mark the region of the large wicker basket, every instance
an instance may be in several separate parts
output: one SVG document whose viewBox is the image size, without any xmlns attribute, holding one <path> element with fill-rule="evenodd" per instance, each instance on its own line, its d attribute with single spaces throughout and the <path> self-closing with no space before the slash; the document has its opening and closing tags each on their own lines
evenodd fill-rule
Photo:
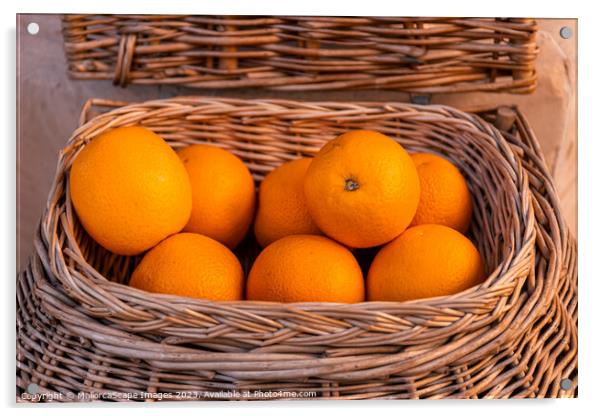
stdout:
<svg viewBox="0 0 602 416">
<path fill-rule="evenodd" d="M 30 396 L 31 386 L 47 400 L 179 400 L 295 398 L 485 398 L 575 396 L 577 383 L 576 280 L 576 246 L 560 215 L 556 193 L 534 137 L 522 114 L 516 109 L 480 111 L 481 117 L 444 106 L 420 106 L 398 103 L 299 102 L 280 100 L 249 100 L 185 97 L 129 105 L 98 100 L 86 103 L 81 123 L 60 155 L 57 173 L 35 241 L 36 250 L 28 268 L 18 275 L 17 292 L 17 400 L 38 400 L 40 396 Z M 161 134 L 174 148 L 205 141 L 228 149 L 242 157 L 258 179 L 285 160 L 315 153 L 323 143 L 343 131 L 358 128 L 376 129 L 393 137 L 411 151 L 428 151 L 445 155 L 461 168 L 475 197 L 474 220 L 469 233 L 484 256 L 489 277 L 483 284 L 453 296 L 407 302 L 321 303 L 218 302 L 147 293 L 124 285 L 139 258 L 115 256 L 103 250 L 83 231 L 72 208 L 67 185 L 69 168 L 77 152 L 96 136 L 110 128 L 139 123 Z M 247 269 L 258 250 L 251 235 L 236 252 Z"/>
<path fill-rule="evenodd" d="M 112 79 L 117 84 L 174 84 L 206 88 L 236 88 L 259 87 L 291 91 L 379 88 L 421 93 L 482 91 L 533 92 L 536 82 L 534 63 L 537 52 L 535 38 L 537 27 L 534 19 L 470 18 L 311 17 L 260 16 L 79 15 L 64 15 L 63 30 L 70 76 L 77 79 Z"/>
</svg>

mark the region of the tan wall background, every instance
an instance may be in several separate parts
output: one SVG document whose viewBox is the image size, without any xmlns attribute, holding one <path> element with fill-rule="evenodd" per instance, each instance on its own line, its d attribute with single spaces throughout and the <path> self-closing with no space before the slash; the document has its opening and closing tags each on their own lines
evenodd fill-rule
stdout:
<svg viewBox="0 0 602 416">
<path fill-rule="evenodd" d="M 17 268 L 22 269 L 33 249 L 33 235 L 43 212 L 55 170 L 59 152 L 77 125 L 80 109 L 87 99 L 92 97 L 131 101 L 140 101 L 177 95 L 214 95 L 244 97 L 271 97 L 314 100 L 374 100 L 409 101 L 406 94 L 388 91 L 353 91 L 298 93 L 275 92 L 250 89 L 239 91 L 199 90 L 168 86 L 130 86 L 126 88 L 114 87 L 110 81 L 74 81 L 67 78 L 59 17 L 55 15 L 20 15 L 17 20 L 17 71 L 18 77 L 17 100 L 18 111 L 17 138 Z M 539 140 L 547 162 L 553 174 L 560 197 L 562 209 L 569 226 L 576 235 L 577 227 L 577 165 L 576 102 L 577 20 L 544 19 L 539 21 L 541 30 L 538 36 L 540 55 L 538 60 L 539 86 L 534 94 L 524 96 L 484 93 L 433 96 L 433 102 L 464 108 L 479 105 L 517 104 L 525 113 Z M 28 35 L 26 28 L 29 22 L 37 22 L 41 28 L 37 35 Z M 562 39 L 559 34 L 562 26 L 570 26 L 574 35 L 569 39 Z"/>
</svg>

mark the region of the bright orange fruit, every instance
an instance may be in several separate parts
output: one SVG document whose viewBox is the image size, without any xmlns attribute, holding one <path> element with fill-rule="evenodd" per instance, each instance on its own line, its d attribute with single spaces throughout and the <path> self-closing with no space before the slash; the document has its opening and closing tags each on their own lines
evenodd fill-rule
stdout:
<svg viewBox="0 0 602 416">
<path fill-rule="evenodd" d="M 411 225 L 428 224 L 441 224 L 455 229 L 463 233 L 469 229 L 472 213 L 472 205 L 470 192 L 465 180 L 457 167 L 444 158 L 433 154 L 421 153 L 411 155 L 417 169 L 420 182 L 421 193 L 417 211 Z"/>
<path fill-rule="evenodd" d="M 197 144 L 177 151 L 189 175 L 192 188 L 192 211 L 189 222 L 185 227 L 184 231 L 202 234 L 210 237 L 232 248 L 236 247 L 246 234 L 253 218 L 255 203 L 255 187 L 253 178 L 248 168 L 237 156 L 223 149 L 211 145 Z"/>
<path fill-rule="evenodd" d="M 69 189 L 74 208 L 83 226 L 95 241 L 112 252 L 123 255 L 136 255 L 154 246 L 169 235 L 179 232 L 185 225 L 190 217 L 192 202 L 190 181 L 183 165 L 177 155 L 163 139 L 151 131 L 140 126 L 117 128 L 104 133 L 95 138 L 82 149 L 73 162 L 69 176 Z"/>
<path fill-rule="evenodd" d="M 215 300 L 241 300 L 243 293 L 243 270 L 236 256 L 226 247 L 220 243 L 208 237 L 192 233 L 179 233 L 168 238 L 160 243 L 146 254 L 134 271 L 129 284 L 133 287 L 151 292 Z"/>
<path fill-rule="evenodd" d="M 311 158 L 300 158 L 283 164 L 269 173 L 263 180 L 259 188 L 259 202 L 254 227 L 256 239 L 263 248 L 276 240 L 285 236 L 295 234 L 320 234 L 320 231 L 311 218 L 305 200 L 303 189 L 305 174 L 311 162 Z"/>
<path fill-rule="evenodd" d="M 428 224 L 411 227 L 394 240 L 382 248 L 376 256 L 369 270 L 367 282 L 367 296 L 369 301 L 401 301 L 455 294 L 483 282 L 484 268 L 480 254 L 470 240 L 454 229 L 442 225 Z"/>
<path fill-rule="evenodd" d="M 364 301 L 364 283 L 361 270 L 356 260 L 349 250 L 337 243 L 323 236 L 309 235 L 289 235 L 273 242 L 262 251 L 253 265 L 247 281 L 247 300 L 256 300 L 286 302 L 333 302 L 350 303 Z"/>
<path fill-rule="evenodd" d="M 411 222 L 415 214 L 420 194 L 419 178 L 413 162 L 403 147 L 392 139 L 380 133 L 372 131 L 353 131 L 344 134 L 326 143 L 313 160 L 309 167 L 305 178 L 304 189 L 307 205 L 312 218 L 321 230 L 330 237 L 350 247 L 361 248 L 376 246 L 388 242 L 403 232 Z"/>
</svg>

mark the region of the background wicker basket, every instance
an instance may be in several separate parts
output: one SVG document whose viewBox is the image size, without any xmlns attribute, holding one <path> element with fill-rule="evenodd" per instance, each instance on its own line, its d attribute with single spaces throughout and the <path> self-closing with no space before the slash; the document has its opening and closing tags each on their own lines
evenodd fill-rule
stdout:
<svg viewBox="0 0 602 416">
<path fill-rule="evenodd" d="M 560 216 L 554 189 L 530 128 L 518 110 L 486 111 L 480 113 L 507 131 L 501 132 L 479 117 L 443 106 L 418 106 L 396 103 L 316 103 L 275 100 L 246 100 L 185 97 L 127 105 L 99 100 L 89 101 L 82 115 L 82 126 L 75 132 L 61 154 L 56 177 L 35 243 L 37 252 L 17 281 L 18 400 L 28 399 L 24 393 L 30 383 L 38 384 L 42 393 L 55 394 L 55 400 L 78 400 L 78 393 L 113 393 L 112 400 L 142 400 L 141 395 L 163 394 L 169 400 L 225 399 L 218 393 L 225 390 L 242 394 L 239 399 L 263 399 L 256 391 L 281 391 L 283 395 L 269 397 L 326 398 L 556 397 L 576 395 L 576 293 L 575 244 Z M 243 158 L 258 179 L 285 160 L 313 153 L 326 141 L 342 131 L 358 127 L 378 129 L 412 149 L 443 153 L 460 167 L 467 178 L 476 203 L 471 235 L 485 257 L 489 276 L 484 284 L 453 296 L 406 302 L 368 302 L 350 305 L 326 303 L 283 304 L 263 302 L 215 302 L 144 293 L 123 285 L 138 259 L 109 254 L 91 240 L 80 226 L 70 204 L 66 174 L 74 157 L 85 144 L 106 129 L 139 122 L 162 135 L 174 148 L 204 141 L 229 149 Z M 236 252 L 247 268 L 258 250 L 251 238 Z M 560 379 L 570 379 L 573 385 L 561 391 Z M 106 114 L 106 106 L 117 108 Z"/>
<path fill-rule="evenodd" d="M 259 87 L 293 91 L 376 88 L 425 93 L 483 91 L 532 92 L 537 84 L 534 63 L 537 52 L 535 38 L 537 27 L 534 19 L 514 18 L 437 18 L 236 16 L 98 15 L 64 15 L 63 30 L 70 76 L 77 79 L 112 79 L 122 87 L 129 83 L 148 84 L 175 84 L 206 88 L 236 88 Z"/>
</svg>

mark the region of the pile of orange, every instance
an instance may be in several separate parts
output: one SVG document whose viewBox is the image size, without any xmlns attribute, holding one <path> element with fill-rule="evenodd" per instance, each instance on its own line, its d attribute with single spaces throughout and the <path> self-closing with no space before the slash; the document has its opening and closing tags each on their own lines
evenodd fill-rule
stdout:
<svg viewBox="0 0 602 416">
<path fill-rule="evenodd" d="M 299 158 L 282 164 L 260 181 L 257 198 L 254 178 L 242 160 L 230 152 L 210 144 L 193 145 L 175 152 L 160 136 L 141 126 L 119 128 L 103 133 L 82 149 L 73 162 L 69 177 L 69 193 L 80 222 L 91 237 L 109 251 L 122 255 L 144 255 L 129 281 L 132 287 L 156 293 L 219 300 L 243 300 L 293 302 L 321 302 L 402 301 L 454 294 L 481 283 L 485 273 L 481 255 L 469 238 L 464 235 L 470 227 L 472 212 L 471 193 L 459 169 L 442 156 L 424 153 L 411 155 L 395 140 L 374 131 L 350 131 L 327 142 L 313 158 Z M 246 238 L 253 237 L 263 249 L 246 276 L 233 250 Z M 365 278 L 356 256 L 363 248 L 380 247 Z"/>
</svg>

